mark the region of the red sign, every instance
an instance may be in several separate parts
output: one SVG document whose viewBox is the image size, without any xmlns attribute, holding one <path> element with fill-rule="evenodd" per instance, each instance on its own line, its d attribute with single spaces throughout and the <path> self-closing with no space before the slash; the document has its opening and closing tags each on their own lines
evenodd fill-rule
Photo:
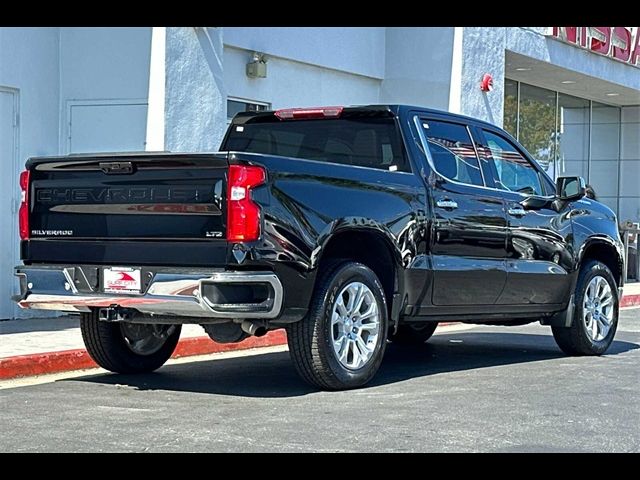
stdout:
<svg viewBox="0 0 640 480">
<path fill-rule="evenodd" d="M 640 67 L 640 28 L 614 27 L 553 27 L 552 36 L 565 42 L 617 60 L 633 66 Z"/>
</svg>

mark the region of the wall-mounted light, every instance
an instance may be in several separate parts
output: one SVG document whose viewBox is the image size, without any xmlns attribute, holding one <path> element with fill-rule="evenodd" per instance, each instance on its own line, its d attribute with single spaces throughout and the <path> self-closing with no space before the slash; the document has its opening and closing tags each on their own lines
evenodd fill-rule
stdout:
<svg viewBox="0 0 640 480">
<path fill-rule="evenodd" d="M 267 63 L 266 54 L 258 52 L 254 52 L 252 56 L 252 60 L 246 65 L 246 75 L 250 78 L 267 78 Z"/>
<path fill-rule="evenodd" d="M 480 85 L 480 87 L 481 91 L 485 92 L 489 92 L 493 90 L 493 79 L 491 75 L 487 73 L 485 73 L 482 78 Z"/>
</svg>

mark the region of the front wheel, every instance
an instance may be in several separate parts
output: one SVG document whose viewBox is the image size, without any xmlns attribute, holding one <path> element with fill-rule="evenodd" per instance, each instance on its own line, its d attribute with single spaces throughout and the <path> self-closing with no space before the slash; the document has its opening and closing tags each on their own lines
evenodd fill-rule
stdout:
<svg viewBox="0 0 640 480">
<path fill-rule="evenodd" d="M 371 380 L 380 366 L 386 346 L 388 315 L 384 291 L 375 273 L 363 264 L 352 262 L 342 262 L 325 269 L 319 278 L 308 315 L 304 319 L 289 326 L 287 334 L 290 353 L 297 371 L 308 383 L 326 390 L 340 390 L 359 387 Z"/>
<path fill-rule="evenodd" d="M 611 272 L 606 265 L 596 261 L 590 261 L 584 265 L 580 271 L 574 298 L 575 306 L 571 327 L 552 327 L 553 336 L 561 350 L 570 355 L 601 355 L 608 349 L 612 342 L 617 328 L 618 320 L 619 302 L 616 283 Z"/>
<path fill-rule="evenodd" d="M 81 321 L 81 330 L 84 343 L 89 354 L 98 365 L 107 370 L 118 373 L 144 373 L 154 371 L 163 365 L 171 356 L 178 342 L 181 330 L 181 325 L 170 325 L 140 324 L 120 322 L 108 322 L 99 320 L 97 312 L 82 314 Z"/>
</svg>

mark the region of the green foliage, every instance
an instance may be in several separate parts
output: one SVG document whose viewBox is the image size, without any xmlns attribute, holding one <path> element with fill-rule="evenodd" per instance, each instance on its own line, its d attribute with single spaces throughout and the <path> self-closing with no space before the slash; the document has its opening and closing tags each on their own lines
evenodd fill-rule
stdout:
<svg viewBox="0 0 640 480">
<path fill-rule="evenodd" d="M 532 99 L 522 98 L 520 104 L 520 110 L 519 141 L 538 162 L 546 169 L 553 160 L 555 153 L 555 113 L 555 105 Z M 506 95 L 504 109 L 504 129 L 516 136 L 517 98 L 512 95 Z"/>
</svg>

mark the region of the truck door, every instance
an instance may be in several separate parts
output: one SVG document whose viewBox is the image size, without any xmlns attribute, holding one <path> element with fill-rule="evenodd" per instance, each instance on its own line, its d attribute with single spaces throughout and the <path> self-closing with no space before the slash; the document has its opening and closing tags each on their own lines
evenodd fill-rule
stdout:
<svg viewBox="0 0 640 480">
<path fill-rule="evenodd" d="M 558 212 L 552 208 L 552 187 L 532 162 L 528 160 L 519 147 L 497 131 L 483 129 L 478 148 L 483 150 L 496 179 L 496 187 L 501 189 L 506 208 L 508 233 L 506 266 L 508 283 L 496 303 L 502 305 L 562 304 L 569 295 L 571 283 L 567 270 L 571 264 L 571 240 L 572 231 L 569 210 Z"/>
<path fill-rule="evenodd" d="M 433 216 L 430 251 L 434 273 L 433 277 L 432 304 L 436 306 L 493 305 L 504 288 L 506 277 L 506 242 L 507 226 L 503 200 L 500 191 L 486 187 L 484 165 L 481 166 L 469 128 L 465 124 L 421 116 L 414 119 L 422 142 L 426 147 L 426 156 L 432 170 L 427 179 L 431 209 Z"/>
</svg>

